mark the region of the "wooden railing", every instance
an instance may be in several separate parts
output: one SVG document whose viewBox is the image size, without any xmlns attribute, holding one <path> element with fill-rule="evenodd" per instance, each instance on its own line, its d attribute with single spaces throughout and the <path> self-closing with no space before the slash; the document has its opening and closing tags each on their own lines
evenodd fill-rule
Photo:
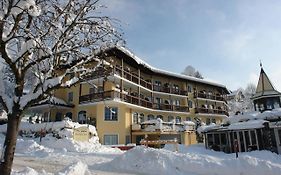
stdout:
<svg viewBox="0 0 281 175">
<path fill-rule="evenodd" d="M 115 91 L 106 91 L 104 92 L 96 93 L 84 95 L 79 97 L 79 102 L 80 104 L 85 103 L 96 102 L 105 100 L 109 100 L 117 98 L 125 102 L 141 106 L 148 108 L 160 110 L 170 111 L 189 112 L 189 108 L 186 106 L 174 105 L 158 103 L 153 103 L 150 101 L 140 98 L 136 96 L 125 94 Z"/>
<path fill-rule="evenodd" d="M 201 108 L 195 108 L 196 113 L 211 114 L 228 115 L 227 116 L 229 115 L 227 111 L 219 109 L 215 109 Z"/>
<path fill-rule="evenodd" d="M 194 98 L 201 98 L 214 100 L 221 101 L 226 101 L 226 99 L 221 95 L 215 95 L 206 93 L 194 92 Z"/>
<path fill-rule="evenodd" d="M 187 95 L 187 91 L 182 90 L 174 88 L 156 85 L 154 83 L 154 85 L 150 82 L 143 79 L 144 78 L 139 78 L 139 76 L 135 73 L 129 71 L 123 70 L 123 78 L 140 85 L 148 89 L 153 90 L 159 92 L 170 93 L 180 95 Z M 122 77 L 122 69 L 119 67 L 115 66 L 114 68 L 103 69 L 101 68 L 83 77 L 84 80 L 89 80 L 97 78 L 104 77 L 110 75 L 116 74 Z"/>
</svg>

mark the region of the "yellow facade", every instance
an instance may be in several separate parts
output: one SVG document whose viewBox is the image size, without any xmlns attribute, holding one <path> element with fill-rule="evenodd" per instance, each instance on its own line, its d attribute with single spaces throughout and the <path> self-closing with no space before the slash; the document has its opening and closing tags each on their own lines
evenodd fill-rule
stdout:
<svg viewBox="0 0 281 175">
<path fill-rule="evenodd" d="M 136 143 L 138 139 L 143 138 L 146 134 L 151 134 L 150 137 L 161 138 L 159 137 L 168 138 L 167 133 L 163 132 L 157 133 L 147 133 L 141 130 L 136 132 L 132 129 L 132 125 L 135 124 L 134 115 L 139 116 L 138 120 L 146 121 L 152 118 L 160 118 L 165 122 L 169 122 L 173 119 L 180 123 L 187 120 L 195 121 L 199 119 L 201 122 L 208 123 L 213 122 L 220 123 L 223 118 L 227 117 L 227 106 L 224 99 L 227 93 L 227 89 L 223 86 L 219 85 L 195 78 L 152 70 L 143 64 L 139 64 L 132 56 L 122 49 L 115 48 L 114 52 L 109 51 L 108 58 L 105 60 L 112 65 L 111 67 L 105 66 L 98 73 L 93 72 L 92 76 L 86 77 L 84 81 L 70 88 L 57 90 L 54 94 L 54 96 L 65 101 L 66 103 L 74 105 L 72 107 L 58 108 L 53 107 L 52 110 L 48 109 L 40 112 L 50 112 L 50 120 L 55 122 L 58 111 L 64 116 L 71 114 L 71 120 L 83 123 L 90 123 L 96 125 L 97 131 L 102 144 L 110 143 L 119 144 Z M 174 135 L 178 135 L 182 143 L 187 145 L 196 143 L 196 139 L 194 130 L 190 131 L 177 131 Z M 106 72 L 110 74 L 101 75 Z"/>
</svg>

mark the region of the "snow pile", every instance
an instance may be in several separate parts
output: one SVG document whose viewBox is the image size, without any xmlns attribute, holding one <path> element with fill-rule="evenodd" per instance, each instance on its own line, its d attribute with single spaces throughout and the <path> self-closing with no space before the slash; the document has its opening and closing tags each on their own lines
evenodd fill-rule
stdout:
<svg viewBox="0 0 281 175">
<path fill-rule="evenodd" d="M 58 173 L 58 175 L 89 175 L 91 174 L 89 170 L 88 171 L 88 166 L 80 161 L 76 163 L 67 167 L 61 172 Z"/>
<path fill-rule="evenodd" d="M 38 172 L 35 170 L 29 167 L 26 167 L 24 170 L 20 171 L 12 171 L 11 175 L 53 175 L 44 171 L 40 172 Z"/>
<path fill-rule="evenodd" d="M 256 175 L 279 175 L 281 171 L 281 157 L 276 154 L 266 151 L 258 151 L 247 153 L 241 153 L 238 159 L 236 159 L 234 154 L 228 154 L 207 150 L 202 146 L 191 146 L 188 148 L 181 148 L 179 153 L 163 149 L 162 150 L 142 147 L 136 147 L 111 161 L 105 164 L 104 166 L 111 166 L 116 169 L 126 172 L 146 174 L 154 175 L 159 174 L 168 175 L 172 174 L 177 175 L 193 174 L 212 175 L 235 175 L 239 174 Z"/>
<path fill-rule="evenodd" d="M 77 128 L 84 126 L 86 126 L 88 127 L 90 132 L 93 136 L 97 136 L 96 128 L 94 126 L 85 124 L 80 124 L 75 122 L 64 120 L 59 122 L 54 122 L 38 123 L 34 124 L 26 122 L 21 122 L 19 130 L 20 131 L 24 133 L 33 132 L 40 132 L 41 130 L 49 132 L 56 132 L 70 136 L 68 135 L 71 133 L 72 129 Z M 7 124 L 3 125 L 0 125 L 0 131 L 1 133 L 5 133 L 6 132 Z M 67 132 L 67 129 L 71 129 L 69 130 Z M 66 129 L 63 131 L 61 130 Z"/>
<path fill-rule="evenodd" d="M 81 124 L 69 121 L 61 121 L 63 122 L 41 123 L 37 124 L 33 124 L 22 122 L 20 128 L 20 133 L 26 133 L 21 135 L 29 137 L 18 137 L 17 142 L 16 153 L 37 155 L 42 156 L 46 156 L 50 153 L 55 152 L 70 152 L 93 153 L 99 152 L 114 153 L 118 153 L 122 152 L 117 148 L 113 148 L 101 145 L 99 141 L 95 127 L 91 125 L 81 125 Z M 82 126 L 86 126 L 88 127 L 92 137 L 87 141 L 81 142 L 83 141 L 75 141 L 73 138 L 73 129 Z M 40 132 L 42 130 L 47 131 L 45 137 L 42 137 L 41 142 L 39 137 L 34 137 L 36 134 L 36 132 Z M 2 148 L 2 144 L 4 143 L 5 137 L 4 135 L 0 134 L 0 151 Z M 5 133 L 7 125 L 0 125 L 0 132 Z"/>
</svg>

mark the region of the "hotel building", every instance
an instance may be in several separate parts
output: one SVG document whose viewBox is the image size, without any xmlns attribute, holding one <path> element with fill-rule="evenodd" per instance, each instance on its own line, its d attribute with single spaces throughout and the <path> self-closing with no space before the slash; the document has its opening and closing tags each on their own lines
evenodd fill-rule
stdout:
<svg viewBox="0 0 281 175">
<path fill-rule="evenodd" d="M 115 47 L 104 51 L 105 59 L 104 64 L 96 69 L 90 74 L 84 77 L 82 82 L 68 89 L 64 89 L 56 90 L 53 97 L 31 108 L 31 111 L 42 114 L 42 121 L 61 121 L 64 117 L 68 117 L 80 123 L 89 123 L 96 126 L 99 137 L 102 144 L 111 145 L 134 143 L 139 144 L 140 140 L 144 138 L 151 140 L 166 140 L 177 139 L 180 143 L 188 145 L 196 142 L 194 127 L 190 121 L 196 122 L 203 122 L 207 124 L 214 123 L 219 123 L 228 116 L 226 100 L 226 96 L 229 92 L 225 86 L 220 84 L 184 75 L 173 73 L 155 68 L 149 65 L 123 47 Z"/>
</svg>

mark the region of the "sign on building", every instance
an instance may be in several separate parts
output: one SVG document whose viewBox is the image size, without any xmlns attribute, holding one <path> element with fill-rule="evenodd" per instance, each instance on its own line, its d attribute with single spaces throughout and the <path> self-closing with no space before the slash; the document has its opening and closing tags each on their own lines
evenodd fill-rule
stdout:
<svg viewBox="0 0 281 175">
<path fill-rule="evenodd" d="M 88 128 L 89 127 L 82 126 L 84 127 L 74 128 L 73 137 L 73 139 L 76 141 L 88 141 L 90 137 L 90 132 Z"/>
</svg>

